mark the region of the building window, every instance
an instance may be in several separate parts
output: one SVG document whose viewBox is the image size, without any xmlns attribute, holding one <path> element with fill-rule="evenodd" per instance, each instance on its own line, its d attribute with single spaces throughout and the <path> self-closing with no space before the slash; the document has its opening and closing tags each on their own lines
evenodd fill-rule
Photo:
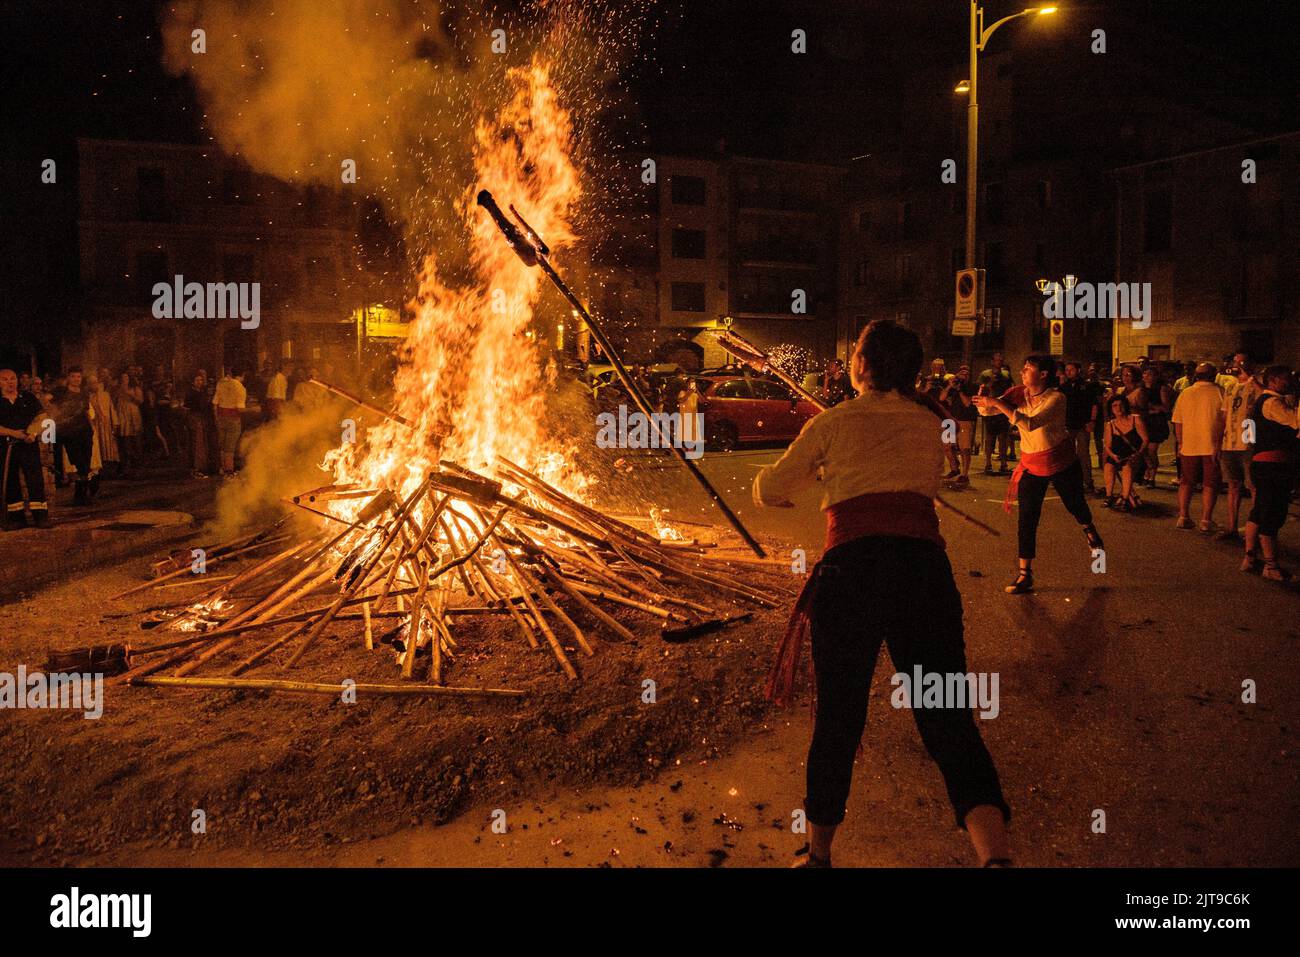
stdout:
<svg viewBox="0 0 1300 957">
<path fill-rule="evenodd" d="M 1279 286 L 1278 271 L 1278 261 L 1275 255 L 1254 255 L 1247 256 L 1242 265 L 1242 299 L 1239 312 L 1241 316 L 1254 318 L 1276 320 L 1280 315 L 1277 292 Z"/>
<path fill-rule="evenodd" d="M 222 263 L 222 282 L 251 282 L 255 280 L 254 271 L 254 257 L 250 254 L 232 254 L 223 256 Z"/>
<path fill-rule="evenodd" d="M 328 207 L 330 198 L 329 192 L 325 187 L 315 183 L 304 190 L 302 201 L 305 223 L 314 226 L 324 226 L 328 223 L 329 215 Z"/>
<path fill-rule="evenodd" d="M 221 195 L 223 203 L 243 205 L 251 204 L 254 199 L 253 195 L 251 174 L 247 169 L 240 167 L 227 167 L 223 172 Z"/>
<path fill-rule="evenodd" d="M 696 312 L 701 313 L 705 311 L 705 288 L 703 283 L 675 282 L 671 284 L 671 292 L 672 310 L 676 312 Z"/>
<path fill-rule="evenodd" d="M 985 247 L 985 254 L 984 258 L 988 284 L 999 284 L 1007 281 L 1004 272 L 1004 243 L 999 242 L 986 242 Z"/>
<path fill-rule="evenodd" d="M 854 215 L 854 229 L 860 235 L 865 233 L 869 225 L 870 220 L 867 208 L 859 208 Z"/>
<path fill-rule="evenodd" d="M 166 219 L 165 172 L 161 167 L 142 167 L 137 169 L 137 206 L 138 218 L 143 221 L 161 221 Z"/>
<path fill-rule="evenodd" d="M 987 224 L 996 225 L 1001 223 L 1004 216 L 1005 194 L 1004 185 L 999 182 L 986 184 L 984 194 L 984 217 Z"/>
<path fill-rule="evenodd" d="M 896 277 L 899 282 L 906 282 L 910 280 L 912 276 L 912 259 L 910 255 L 899 255 L 896 259 Z"/>
<path fill-rule="evenodd" d="M 1043 180 L 1037 182 L 1036 187 L 1037 202 L 1040 210 L 1045 210 L 1051 207 L 1052 201 L 1052 190 L 1050 181 Z"/>
<path fill-rule="evenodd" d="M 1257 363 L 1270 363 L 1274 361 L 1275 345 L 1274 329 L 1256 329 L 1254 330 L 1242 330 L 1240 337 L 1241 348 Z"/>
<path fill-rule="evenodd" d="M 1146 252 L 1157 252 L 1168 251 L 1172 244 L 1172 193 L 1168 187 L 1152 189 L 1145 195 L 1144 214 L 1144 247 Z"/>
<path fill-rule="evenodd" d="M 868 272 L 869 264 L 867 258 L 859 258 L 855 264 L 854 277 L 854 286 L 866 286 L 868 282 Z"/>
<path fill-rule="evenodd" d="M 672 231 L 672 254 L 674 258 L 685 259 L 705 259 L 705 231 L 693 229 L 675 228 Z"/>
<path fill-rule="evenodd" d="M 908 239 L 919 238 L 919 221 L 917 215 L 917 204 L 913 201 L 904 201 L 899 203 L 899 223 L 900 237 Z"/>
<path fill-rule="evenodd" d="M 706 205 L 706 184 L 704 179 L 700 177 L 673 174 L 670 178 L 671 199 L 674 204 L 699 206 Z"/>
<path fill-rule="evenodd" d="M 137 253 L 136 264 L 136 289 L 142 297 L 150 300 L 154 298 L 152 290 L 155 284 L 161 282 L 171 284 L 175 279 L 170 273 L 168 256 L 164 250 L 144 250 Z"/>
<path fill-rule="evenodd" d="M 332 257 L 322 256 L 318 257 L 308 257 L 305 262 L 305 270 L 307 278 L 310 282 L 319 282 L 332 283 L 336 281 L 337 275 L 335 261 Z"/>
</svg>

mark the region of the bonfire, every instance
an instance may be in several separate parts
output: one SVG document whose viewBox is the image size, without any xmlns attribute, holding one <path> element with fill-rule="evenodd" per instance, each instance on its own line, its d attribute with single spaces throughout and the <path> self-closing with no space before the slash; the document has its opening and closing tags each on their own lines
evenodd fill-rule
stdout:
<svg viewBox="0 0 1300 957">
<path fill-rule="evenodd" d="M 280 523 L 208 549 L 207 567 L 243 567 L 197 597 L 153 612 L 143 625 L 184 634 L 146 647 L 120 649 L 113 681 L 152 686 L 243 687 L 339 694 L 339 681 L 312 682 L 265 676 L 269 669 L 292 672 L 328 631 L 350 630 L 361 648 L 391 647 L 399 682 L 354 687 L 359 693 L 515 696 L 517 689 L 456 686 L 446 680 L 477 619 L 509 620 L 521 651 L 538 651 L 570 681 L 580 680 L 580 658 L 595 655 L 602 642 L 635 639 L 629 624 L 650 618 L 666 640 L 684 640 L 751 616 L 753 607 L 775 607 L 786 586 L 753 583 L 776 564 L 741 551 L 762 552 L 696 467 L 679 455 L 741 537 L 735 542 L 721 528 L 692 539 L 668 523 L 657 507 L 642 519 L 600 511 L 586 495 L 594 480 L 573 468 L 574 455 L 544 431 L 546 379 L 529 327 L 547 275 L 580 308 L 545 256 L 574 242 L 570 217 L 580 194 L 579 175 L 570 160 L 570 118 L 558 102 L 544 63 L 512 71 L 513 97 L 503 110 L 477 124 L 474 154 L 478 183 L 465 191 L 460 207 L 477 282 L 455 286 L 443 281 L 433 255 L 425 264 L 414 306 L 416 314 L 394 382 L 395 409 L 381 409 L 330 385 L 380 417 L 360 442 L 341 445 L 325 458 L 334 481 L 293 497 L 290 503 L 309 523 Z M 170 586 L 191 570 L 178 567 L 117 597 Z M 502 242 L 503 215 L 490 197 L 507 195 L 524 235 L 510 229 Z M 609 344 L 583 308 L 592 335 Z"/>
</svg>

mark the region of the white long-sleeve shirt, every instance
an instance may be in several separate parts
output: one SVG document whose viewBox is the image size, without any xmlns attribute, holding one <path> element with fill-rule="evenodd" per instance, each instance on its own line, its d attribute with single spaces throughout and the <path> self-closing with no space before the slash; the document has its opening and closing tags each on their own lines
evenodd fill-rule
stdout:
<svg viewBox="0 0 1300 957">
<path fill-rule="evenodd" d="M 1262 390 L 1266 397 L 1260 410 L 1265 418 L 1300 432 L 1300 410 L 1289 405 L 1284 397 L 1271 390 Z"/>
<path fill-rule="evenodd" d="M 896 392 L 866 391 L 856 398 L 844 401 L 809 420 L 778 462 L 760 470 L 753 485 L 754 503 L 771 506 L 789 502 L 793 493 L 812 484 L 823 472 L 825 491 L 820 506 L 822 510 L 862 494 L 881 492 L 913 492 L 932 498 L 937 495 L 943 455 L 940 420 L 931 411 Z"/>
<path fill-rule="evenodd" d="M 1044 452 L 1056 447 L 1067 440 L 1069 434 L 1066 425 L 1066 396 L 1056 389 L 1048 389 L 1036 396 L 1030 396 L 1026 390 L 1020 404 L 1015 409 L 1011 419 L 1018 427 L 1022 453 Z"/>
</svg>

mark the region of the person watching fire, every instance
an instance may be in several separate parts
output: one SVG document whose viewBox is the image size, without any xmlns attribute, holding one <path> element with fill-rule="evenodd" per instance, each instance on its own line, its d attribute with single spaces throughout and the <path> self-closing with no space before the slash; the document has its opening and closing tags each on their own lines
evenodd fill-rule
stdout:
<svg viewBox="0 0 1300 957">
<path fill-rule="evenodd" d="M 939 440 L 942 426 L 933 409 L 922 404 L 915 387 L 923 356 L 918 336 L 891 320 L 877 320 L 865 327 L 851 358 L 852 385 L 860 394 L 810 419 L 779 461 L 760 470 L 753 487 L 754 501 L 761 506 L 790 507 L 793 494 L 814 484 L 822 472 L 827 526 L 826 549 L 800 596 L 768 682 L 767 695 L 782 704 L 790 700 L 804 634 L 810 632 L 816 691 L 815 727 L 807 759 L 805 812 L 812 829 L 808 856 L 799 866 L 830 867 L 833 837 L 845 817 L 855 754 L 863 733 L 872 678 L 882 642 L 899 672 L 966 673 L 961 600 L 942 539 L 934 504 L 944 452 Z M 995 768 L 969 707 L 912 708 L 924 744 L 944 777 L 957 825 L 966 830 L 983 866 L 1010 865 L 1006 828 L 1010 815 Z"/>
<path fill-rule="evenodd" d="M 242 431 L 242 417 L 246 406 L 247 394 L 243 383 L 245 372 L 241 369 L 233 369 L 218 381 L 213 398 L 216 420 L 222 477 L 229 477 L 235 475 L 235 460 Z"/>
<path fill-rule="evenodd" d="M 36 445 L 36 433 L 29 427 L 44 412 L 40 400 L 30 392 L 18 390 L 18 376 L 12 369 L 0 368 L 0 455 L 3 459 L 3 478 L 0 482 L 0 492 L 4 502 L 3 529 L 7 531 L 26 527 L 22 482 L 26 483 L 28 501 L 34 523 L 38 528 L 50 525 L 39 449 Z"/>
</svg>

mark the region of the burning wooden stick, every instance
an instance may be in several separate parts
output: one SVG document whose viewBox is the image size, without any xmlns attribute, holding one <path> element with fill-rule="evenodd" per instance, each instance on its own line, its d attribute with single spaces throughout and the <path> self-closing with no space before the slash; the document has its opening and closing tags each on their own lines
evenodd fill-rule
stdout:
<svg viewBox="0 0 1300 957">
<path fill-rule="evenodd" d="M 379 546 L 369 558 L 367 558 L 331 608 L 315 623 L 298 649 L 285 665 L 286 669 L 295 666 L 315 642 L 344 604 L 360 588 L 370 571 L 378 562 L 401 529 L 407 513 L 416 501 L 426 493 L 429 482 L 427 477 L 407 498 L 394 515 L 389 529 L 385 534 Z"/>
<path fill-rule="evenodd" d="M 538 627 L 542 632 L 558 663 L 570 680 L 577 680 L 578 674 L 564 652 L 554 633 L 545 620 L 532 595 L 532 585 L 508 550 L 494 531 L 490 536 L 504 556 L 507 566 L 514 575 L 517 584 L 527 607 Z"/>
<path fill-rule="evenodd" d="M 734 332 L 725 331 L 714 334 L 723 348 L 738 359 L 760 372 L 770 372 L 798 395 L 823 411 L 828 408 L 825 402 L 813 395 L 775 364 L 757 347 Z M 966 512 L 952 505 L 936 494 L 934 501 L 941 507 L 949 511 L 993 537 L 1000 537 L 1000 532 Z"/>
<path fill-rule="evenodd" d="M 384 409 L 365 400 L 360 397 L 341 388 L 315 378 L 309 378 L 307 381 L 347 400 L 360 407 L 396 422 L 410 429 L 415 427 L 408 419 L 393 411 Z"/>
<path fill-rule="evenodd" d="M 411 611 L 408 627 L 406 645 L 403 658 L 402 673 L 403 678 L 410 678 L 419 641 L 421 624 L 425 609 L 424 601 L 429 582 L 429 570 L 427 562 L 421 562 L 417 573 L 418 589 Z M 432 651 L 434 656 L 434 669 L 440 674 L 441 664 L 437 646 L 438 642 L 435 635 Z"/>
<path fill-rule="evenodd" d="M 633 378 L 629 374 L 603 329 L 581 300 L 572 292 L 549 262 L 547 247 L 540 237 L 512 207 L 512 211 L 531 238 L 525 239 L 504 216 L 489 191 L 485 189 L 478 193 L 476 202 L 487 210 L 521 259 L 527 266 L 538 265 L 585 321 L 586 326 L 609 360 L 621 383 L 656 432 L 660 447 L 667 447 L 700 485 L 731 526 L 761 559 L 767 554 L 703 473 L 679 445 L 661 434 L 660 425 L 648 401 Z"/>
<path fill-rule="evenodd" d="M 572 587 L 576 590 L 583 593 L 645 612 L 666 619 L 673 619 L 687 622 L 686 616 L 675 613 L 667 609 L 645 602 L 641 602 L 590 584 L 568 579 Z"/>
<path fill-rule="evenodd" d="M 110 601 L 116 601 L 142 591 L 157 587 L 164 582 L 186 574 L 196 574 L 190 565 L 159 577 L 140 585 L 134 586 L 109 598 Z M 284 542 L 289 536 L 281 537 L 250 545 L 215 556 L 205 556 L 204 566 L 235 557 L 235 556 Z"/>
<path fill-rule="evenodd" d="M 330 695 L 339 695 L 348 690 L 370 695 L 472 697 L 522 697 L 527 693 L 521 690 L 496 688 L 465 688 L 423 684 L 388 685 L 359 683 L 349 685 L 270 679 L 242 679 L 230 677 L 192 677 L 184 678 L 155 676 L 137 679 L 136 684 L 159 687 L 217 689 L 263 690 Z"/>
</svg>

